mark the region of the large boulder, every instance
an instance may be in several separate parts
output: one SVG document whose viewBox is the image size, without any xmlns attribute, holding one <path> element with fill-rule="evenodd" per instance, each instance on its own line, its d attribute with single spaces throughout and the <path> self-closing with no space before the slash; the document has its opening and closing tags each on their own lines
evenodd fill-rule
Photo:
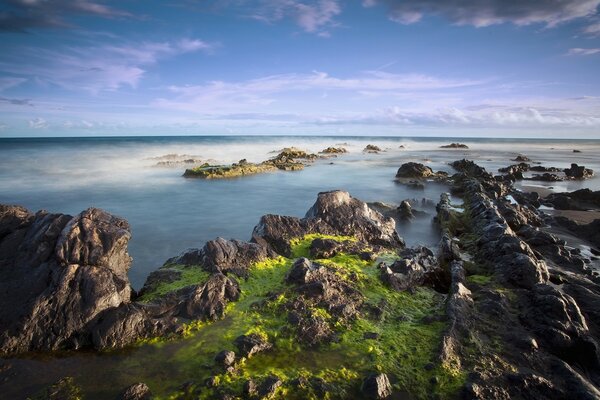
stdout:
<svg viewBox="0 0 600 400">
<path fill-rule="evenodd" d="M 366 244 L 394 248 L 404 246 L 403 240 L 396 233 L 394 220 L 368 207 L 366 203 L 352 197 L 348 192 L 338 190 L 319 193 L 317 200 L 302 219 L 293 217 L 270 215 L 263 216 L 253 232 L 253 242 L 266 246 L 285 256 L 290 256 L 291 252 L 289 241 L 294 238 L 300 237 L 312 233 L 352 236 Z"/>
<path fill-rule="evenodd" d="M 132 292 L 127 276 L 131 260 L 127 252 L 127 244 L 130 237 L 129 225 L 126 221 L 99 209 L 91 208 L 74 217 L 62 214 L 51 214 L 41 211 L 33 215 L 21 207 L 1 206 L 0 211 L 0 341 L 0 352 L 9 353 L 36 350 L 54 350 L 62 348 L 79 347 L 78 337 L 88 323 L 103 311 L 129 302 Z"/>
</svg>

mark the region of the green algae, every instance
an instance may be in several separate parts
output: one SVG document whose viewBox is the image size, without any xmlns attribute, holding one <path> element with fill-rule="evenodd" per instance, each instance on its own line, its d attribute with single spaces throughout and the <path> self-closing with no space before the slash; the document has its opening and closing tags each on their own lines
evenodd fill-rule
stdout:
<svg viewBox="0 0 600 400">
<path fill-rule="evenodd" d="M 492 276 L 480 275 L 471 275 L 466 277 L 466 279 L 468 283 L 472 283 L 480 285 L 485 285 L 489 284 L 492 280 Z"/>
<path fill-rule="evenodd" d="M 358 240 L 352 236 L 340 236 L 320 234 L 308 234 L 302 237 L 291 239 L 290 242 L 292 258 L 296 258 L 303 257 L 310 258 L 310 246 L 315 239 L 330 239 L 334 240 L 338 242 L 355 242 Z"/>
<path fill-rule="evenodd" d="M 159 399 L 215 398 L 220 392 L 239 396 L 246 381 L 252 379 L 258 382 L 269 376 L 278 376 L 284 383 L 276 393 L 277 398 L 302 399 L 339 399 L 360 397 L 361 380 L 370 373 L 380 371 L 389 375 L 396 390 L 417 398 L 453 398 L 465 381 L 465 373 L 458 368 L 440 363 L 438 354 L 445 326 L 445 296 L 428 288 L 418 288 L 411 293 L 394 291 L 382 282 L 377 264 L 382 260 L 394 260 L 399 257 L 393 253 L 381 253 L 376 262 L 362 260 L 356 255 L 340 253 L 333 257 L 314 261 L 328 267 L 358 290 L 364 297 L 365 308 L 356 319 L 340 323 L 325 309 L 317 305 L 309 306 L 311 314 L 327 321 L 337 334 L 339 340 L 314 347 L 303 346 L 297 339 L 294 328 L 288 324 L 286 306 L 296 295 L 293 288 L 284 281 L 295 259 L 280 257 L 256 263 L 249 268 L 247 278 L 239 280 L 241 294 L 239 300 L 228 304 L 223 319 L 212 322 L 194 321 L 184 326 L 182 340 L 163 342 L 147 342 L 142 347 L 148 355 L 147 361 L 155 357 L 158 364 L 166 356 L 171 369 L 167 375 L 152 377 L 145 380 Z M 273 349 L 247 358 L 237 358 L 234 371 L 228 372 L 215 365 L 214 356 L 222 350 L 237 351 L 234 341 L 239 335 L 257 333 L 274 345 Z M 291 240 L 293 258 L 308 256 L 310 245 L 315 238 L 326 238 L 344 242 L 356 242 L 354 237 L 321 235 L 314 234 Z M 329 389 L 324 395 L 310 383 L 317 380 Z M 198 282 L 190 274 L 184 281 L 193 284 L 204 281 L 206 277 L 198 276 Z M 185 390 L 177 388 L 187 379 L 196 382 Z M 206 387 L 204 381 L 210 376 L 216 387 Z M 137 360 L 134 369 L 143 368 L 143 363 Z M 381 311 L 375 314 L 366 311 L 373 308 Z"/>
<path fill-rule="evenodd" d="M 160 282 L 149 290 L 142 294 L 137 300 L 141 302 L 150 302 L 170 292 L 178 290 L 187 286 L 205 283 L 210 275 L 210 274 L 198 266 L 170 265 L 165 268 L 168 268 L 180 272 L 180 278 L 171 282 Z"/>
</svg>

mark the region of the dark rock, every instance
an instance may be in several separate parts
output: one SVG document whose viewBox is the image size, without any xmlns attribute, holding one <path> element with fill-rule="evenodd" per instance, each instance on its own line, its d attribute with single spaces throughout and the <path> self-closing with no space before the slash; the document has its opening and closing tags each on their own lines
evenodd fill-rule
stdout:
<svg viewBox="0 0 600 400">
<path fill-rule="evenodd" d="M 216 363 L 225 367 L 229 367 L 232 366 L 235 362 L 235 353 L 232 351 L 224 350 L 220 352 L 215 356 L 215 361 Z"/>
<path fill-rule="evenodd" d="M 268 376 L 263 380 L 257 388 L 257 393 L 258 397 L 262 399 L 265 398 L 269 398 L 273 396 L 279 387 L 281 387 L 283 383 L 278 377 L 274 376 Z"/>
<path fill-rule="evenodd" d="M 519 155 L 514 159 L 511 161 L 522 162 L 527 162 L 531 161 L 527 156 L 523 155 Z"/>
<path fill-rule="evenodd" d="M 142 383 L 137 383 L 128 387 L 122 392 L 118 398 L 118 400 L 149 400 L 152 398 L 152 394 L 149 388 L 146 384 Z"/>
<path fill-rule="evenodd" d="M 600 248 L 600 219 L 597 219 L 588 224 L 580 224 L 570 219 L 563 217 L 557 216 L 559 217 L 554 217 L 553 221 L 558 225 L 567 229 L 577 236 L 589 242 L 595 246 Z"/>
<path fill-rule="evenodd" d="M 531 171 L 540 172 L 561 172 L 563 171 L 559 168 L 553 167 L 535 166 L 531 166 L 530 169 Z"/>
<path fill-rule="evenodd" d="M 427 273 L 432 273 L 438 266 L 437 261 L 432 252 L 425 247 L 418 247 L 414 249 L 405 249 L 399 254 L 402 258 L 388 267 L 382 265 L 381 272 L 381 279 L 394 289 L 401 291 L 416 287 L 425 284 Z"/>
<path fill-rule="evenodd" d="M 459 143 L 451 143 L 451 144 L 439 146 L 441 147 L 439 148 L 456 149 L 467 149 L 469 148 L 467 145 Z"/>
<path fill-rule="evenodd" d="M 581 189 L 573 192 L 555 193 L 550 194 L 544 199 L 544 203 L 552 205 L 555 209 L 564 210 L 578 210 L 583 211 L 591 209 L 600 209 L 600 191 L 592 191 L 586 188 L 587 189 Z"/>
<path fill-rule="evenodd" d="M 234 344 L 238 347 L 240 354 L 244 357 L 250 357 L 257 353 L 272 349 L 272 344 L 260 335 L 256 334 L 250 334 L 248 335 L 242 335 L 235 339 Z"/>
<path fill-rule="evenodd" d="M 125 220 L 113 216 L 99 209 L 91 208 L 73 218 L 67 215 L 38 212 L 35 216 L 27 213 L 20 207 L 3 206 L 0 210 L 0 224 L 3 236 L 0 245 L 0 338 L 0 352 L 7 353 L 35 350 L 54 350 L 62 348 L 76 348 L 81 346 L 75 337 L 88 332 L 86 325 L 103 311 L 130 301 L 132 291 L 126 274 L 132 259 L 127 254 L 127 243 L 130 237 L 129 226 Z"/>
<path fill-rule="evenodd" d="M 376 340 L 380 338 L 380 334 L 379 334 L 375 332 L 365 332 L 363 336 L 365 338 L 363 339 L 372 340 Z"/>
<path fill-rule="evenodd" d="M 575 150 L 574 148 L 573 153 L 581 153 L 581 151 L 576 149 Z"/>
<path fill-rule="evenodd" d="M 530 177 L 524 179 L 528 180 L 536 181 L 555 182 L 563 181 L 566 180 L 562 177 L 552 173 L 546 173 L 542 174 L 534 174 Z"/>
<path fill-rule="evenodd" d="M 309 249 L 311 258 L 315 259 L 319 259 L 330 258 L 336 255 L 341 246 L 341 245 L 338 241 L 331 239 L 324 239 L 318 238 L 313 240 L 311 244 Z"/>
<path fill-rule="evenodd" d="M 591 178 L 594 174 L 593 170 L 583 167 L 585 166 L 580 166 L 574 163 L 572 163 L 570 168 L 565 169 L 564 172 L 568 177 L 575 179 L 586 179 Z"/>
<path fill-rule="evenodd" d="M 392 394 L 392 387 L 390 382 L 386 374 L 381 373 L 379 374 L 371 374 L 363 381 L 362 385 L 361 390 L 364 396 L 369 399 L 384 399 L 390 397 Z"/>
<path fill-rule="evenodd" d="M 405 201 L 402 201 L 400 205 L 397 209 L 397 214 L 401 221 L 402 220 L 409 220 L 414 218 L 415 216 L 412 211 L 412 208 L 409 202 Z"/>
<path fill-rule="evenodd" d="M 243 390 L 243 394 L 247 397 L 253 397 L 257 395 L 258 391 L 257 385 L 255 381 L 251 379 L 249 379 L 244 383 Z"/>
<path fill-rule="evenodd" d="M 45 393 L 39 395 L 34 398 L 40 398 L 46 400 L 78 400 L 82 398 L 81 388 L 77 385 L 72 377 L 64 377 L 49 387 L 44 391 Z"/>
</svg>

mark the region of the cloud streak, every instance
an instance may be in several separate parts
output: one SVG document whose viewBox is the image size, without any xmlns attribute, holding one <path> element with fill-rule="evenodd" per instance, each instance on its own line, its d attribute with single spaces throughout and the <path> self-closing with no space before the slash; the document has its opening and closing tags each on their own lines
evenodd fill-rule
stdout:
<svg viewBox="0 0 600 400">
<path fill-rule="evenodd" d="M 587 56 L 596 54 L 600 53 L 600 48 L 570 48 L 567 54 L 569 55 L 573 55 L 577 56 L 578 55 L 583 56 Z"/>
<path fill-rule="evenodd" d="M 498 24 L 509 23 L 520 26 L 541 23 L 551 27 L 561 23 L 595 14 L 600 0 L 461 0 L 450 0 L 446 1 L 430 0 L 366 0 L 362 4 L 369 7 L 380 3 L 386 5 L 389 9 L 391 19 L 402 24 L 410 24 L 418 22 L 427 15 L 441 17 L 459 25 L 471 25 L 477 27 L 484 27 Z"/>
<path fill-rule="evenodd" d="M 187 53 L 199 51 L 210 52 L 215 46 L 198 39 L 184 38 L 176 41 L 132 43 L 123 45 L 108 45 L 93 47 L 71 47 L 53 50 L 49 50 L 38 48 L 24 48 L 16 50 L 12 55 L 12 59 L 0 63 L 0 71 L 21 76 L 10 81 L 5 81 L 4 85 L 17 85 L 30 78 L 42 83 L 56 85 L 71 90 L 82 90 L 94 93 L 102 91 L 114 91 L 124 86 L 136 87 L 146 71 L 147 67 L 156 63 L 160 60 Z M 0 90 L 4 83 L 0 80 Z"/>
</svg>

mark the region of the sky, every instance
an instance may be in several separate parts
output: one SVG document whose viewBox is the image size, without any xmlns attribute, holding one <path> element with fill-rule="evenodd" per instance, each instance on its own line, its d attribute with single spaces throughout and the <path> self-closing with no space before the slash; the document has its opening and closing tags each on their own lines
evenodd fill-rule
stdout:
<svg viewBox="0 0 600 400">
<path fill-rule="evenodd" d="M 97 1 L 93 0 L 0 0 L 0 137 L 257 134 L 537 137 L 600 139 L 600 0 L 177 0 L 170 1 L 146 0 Z"/>
</svg>

